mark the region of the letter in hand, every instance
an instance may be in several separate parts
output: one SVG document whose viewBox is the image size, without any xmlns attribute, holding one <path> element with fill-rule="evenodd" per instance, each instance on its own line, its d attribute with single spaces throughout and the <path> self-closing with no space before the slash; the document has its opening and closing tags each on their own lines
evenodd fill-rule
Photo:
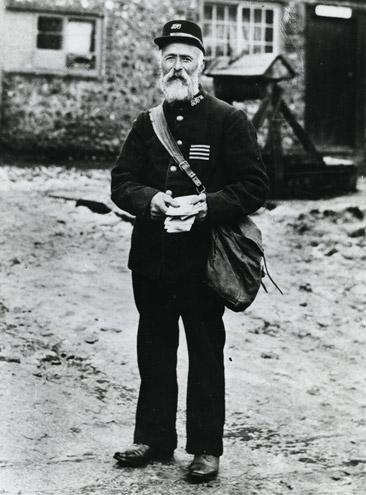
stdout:
<svg viewBox="0 0 366 495">
<path fill-rule="evenodd" d="M 196 217 L 195 222 L 196 223 L 201 223 L 206 218 L 208 210 L 206 195 L 205 193 L 202 193 L 196 196 L 197 197 L 192 198 L 191 203 L 193 205 L 198 205 L 200 208 Z"/>
<path fill-rule="evenodd" d="M 170 206 L 179 207 L 179 205 L 171 196 L 167 194 L 162 192 L 158 192 L 158 193 L 154 195 L 151 201 L 150 205 L 151 219 L 156 220 L 162 219 L 166 217 L 166 213 L 169 207 Z"/>
</svg>

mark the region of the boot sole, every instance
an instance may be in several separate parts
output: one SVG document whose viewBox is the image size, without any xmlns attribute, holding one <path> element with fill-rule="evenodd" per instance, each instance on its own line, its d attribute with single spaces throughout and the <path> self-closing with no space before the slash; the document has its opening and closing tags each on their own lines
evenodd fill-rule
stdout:
<svg viewBox="0 0 366 495">
<path fill-rule="evenodd" d="M 159 454 L 157 453 L 146 456 L 141 459 L 135 459 L 126 457 L 121 454 L 116 452 L 113 457 L 118 462 L 119 466 L 124 467 L 133 467 L 131 468 L 141 467 L 153 461 L 170 461 L 173 457 L 173 453 L 165 454 Z"/>
<path fill-rule="evenodd" d="M 218 475 L 218 472 L 215 472 L 211 474 L 203 474 L 191 472 L 188 475 L 188 479 L 193 483 L 202 483 L 206 481 L 211 481 L 215 479 Z"/>
</svg>

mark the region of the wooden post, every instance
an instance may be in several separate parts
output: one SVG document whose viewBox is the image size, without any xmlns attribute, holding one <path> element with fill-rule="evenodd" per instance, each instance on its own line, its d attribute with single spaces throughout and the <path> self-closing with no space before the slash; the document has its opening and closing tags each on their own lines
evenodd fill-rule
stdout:
<svg viewBox="0 0 366 495">
<path fill-rule="evenodd" d="M 299 124 L 294 115 L 284 100 L 282 100 L 280 110 L 286 120 L 293 130 L 295 134 L 299 140 L 305 151 L 309 152 L 315 159 L 318 164 L 324 165 L 324 161 L 322 156 L 320 152 L 318 152 L 312 141 L 310 137 L 303 127 Z"/>
<path fill-rule="evenodd" d="M 273 83 L 270 88 L 270 94 L 271 100 L 270 109 L 268 117 L 268 133 L 266 145 L 266 154 L 268 154 L 270 163 L 269 164 L 270 167 L 269 174 L 271 182 L 271 192 L 273 196 L 279 197 L 284 195 L 284 167 L 283 152 L 281 138 L 281 123 L 279 117 L 279 112 L 281 104 L 283 90 L 277 84 Z"/>
<path fill-rule="evenodd" d="M 267 117 L 271 107 L 271 100 L 269 96 L 267 96 L 262 100 L 260 105 L 257 111 L 252 119 L 252 122 L 257 131 L 258 131 L 263 124 Z"/>
</svg>

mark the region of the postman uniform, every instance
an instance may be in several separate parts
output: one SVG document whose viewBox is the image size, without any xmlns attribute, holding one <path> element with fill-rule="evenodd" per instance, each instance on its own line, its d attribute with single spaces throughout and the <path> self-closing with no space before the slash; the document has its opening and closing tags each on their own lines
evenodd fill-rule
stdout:
<svg viewBox="0 0 366 495">
<path fill-rule="evenodd" d="M 134 123 L 112 172 L 112 200 L 122 209 L 136 216 L 136 220 L 132 235 L 129 267 L 132 271 L 135 300 L 140 316 L 138 336 L 138 360 L 141 378 L 141 385 L 136 417 L 135 441 L 166 450 L 174 450 L 176 443 L 175 421 L 177 397 L 176 368 L 176 355 L 178 344 L 178 318 L 182 317 L 186 334 L 189 357 L 189 369 L 187 399 L 187 452 L 194 454 L 206 453 L 218 456 L 222 455 L 222 439 L 224 419 L 224 375 L 223 352 L 225 333 L 222 319 L 224 305 L 204 284 L 205 269 L 210 243 L 210 229 L 212 224 L 226 222 L 254 212 L 263 204 L 268 190 L 268 180 L 258 147 L 254 129 L 244 113 L 201 90 L 191 101 L 168 104 L 165 100 L 163 108 L 170 129 L 183 154 L 206 188 L 208 213 L 204 222 L 193 226 L 190 232 L 166 233 L 163 221 L 152 221 L 150 215 L 150 201 L 156 193 L 163 191 L 175 197 L 196 194 L 195 186 L 186 174 L 178 168 L 155 134 L 147 111 L 140 114 Z"/>
</svg>

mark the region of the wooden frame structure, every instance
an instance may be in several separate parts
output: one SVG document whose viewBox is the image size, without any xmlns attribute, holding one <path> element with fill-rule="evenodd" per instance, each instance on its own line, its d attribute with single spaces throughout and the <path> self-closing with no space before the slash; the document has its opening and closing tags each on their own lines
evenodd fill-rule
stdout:
<svg viewBox="0 0 366 495">
<path fill-rule="evenodd" d="M 261 103 L 252 121 L 258 131 L 267 119 L 268 126 L 267 138 L 262 154 L 267 167 L 271 185 L 271 197 L 299 196 L 314 196 L 338 191 L 343 188 L 347 190 L 355 188 L 357 170 L 355 165 L 342 163 L 335 166 L 327 165 L 321 153 L 317 150 L 309 136 L 283 98 L 284 89 L 278 84 L 282 81 L 294 78 L 296 74 L 283 55 L 263 54 L 239 57 L 233 61 L 218 59 L 209 67 L 206 75 L 214 79 L 215 94 L 220 98 L 228 102 L 260 99 Z M 283 150 L 281 128 L 283 121 L 287 122 L 302 147 L 302 152 L 298 154 L 290 153 L 285 155 Z"/>
</svg>

